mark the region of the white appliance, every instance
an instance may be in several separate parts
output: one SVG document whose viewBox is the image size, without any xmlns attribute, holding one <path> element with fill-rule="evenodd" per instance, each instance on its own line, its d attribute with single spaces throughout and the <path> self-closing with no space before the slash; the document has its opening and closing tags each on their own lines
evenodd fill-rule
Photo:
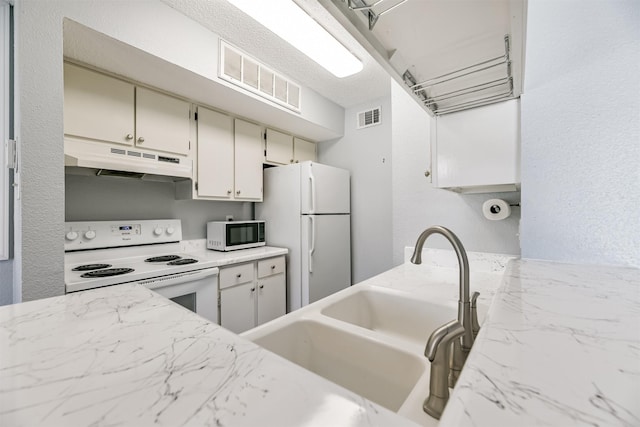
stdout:
<svg viewBox="0 0 640 427">
<path fill-rule="evenodd" d="M 164 153 L 152 150 L 131 147 L 103 142 L 79 140 L 66 135 L 64 146 L 65 159 L 65 169 L 67 173 L 81 175 L 125 176 L 149 180 L 170 181 L 192 178 L 192 160 L 184 155 Z"/>
<path fill-rule="evenodd" d="M 65 222 L 65 284 L 67 293 L 126 283 L 138 283 L 158 293 L 191 310 L 213 322 L 218 322 L 217 268 L 212 261 L 201 259 L 188 254 L 180 253 L 180 241 L 182 237 L 180 220 L 133 220 L 125 221 Z"/>
<path fill-rule="evenodd" d="M 350 180 L 349 171 L 312 162 L 303 162 L 296 164 L 271 168 L 264 170 L 264 202 L 256 204 L 256 218 L 266 221 L 267 244 L 271 245 L 289 248 L 287 267 L 287 307 L 289 312 L 325 297 L 351 285 L 350 214 Z"/>
<path fill-rule="evenodd" d="M 207 223 L 207 248 L 219 251 L 229 251 L 256 247 L 265 246 L 265 221 L 254 220 L 248 221 L 213 221 Z"/>
</svg>

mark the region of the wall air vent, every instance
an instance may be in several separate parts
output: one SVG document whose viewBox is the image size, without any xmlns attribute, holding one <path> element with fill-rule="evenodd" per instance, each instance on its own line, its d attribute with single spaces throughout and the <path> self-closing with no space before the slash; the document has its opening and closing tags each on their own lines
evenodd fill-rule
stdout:
<svg viewBox="0 0 640 427">
<path fill-rule="evenodd" d="M 369 110 L 358 113 L 357 118 L 357 128 L 360 129 L 380 124 L 381 120 L 381 107 L 378 107 L 371 110 Z"/>
<path fill-rule="evenodd" d="M 220 78 L 284 107 L 300 113 L 301 107 L 301 89 L 298 85 L 236 48 L 221 40 L 220 45 L 220 61 L 219 74 Z"/>
</svg>

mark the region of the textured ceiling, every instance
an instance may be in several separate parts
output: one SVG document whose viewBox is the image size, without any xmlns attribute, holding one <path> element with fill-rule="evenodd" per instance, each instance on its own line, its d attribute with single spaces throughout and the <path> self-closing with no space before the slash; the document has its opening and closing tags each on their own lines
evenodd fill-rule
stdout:
<svg viewBox="0 0 640 427">
<path fill-rule="evenodd" d="M 261 25 L 224 0 L 161 0 L 238 47 L 265 64 L 305 86 L 312 89 L 345 108 L 351 107 L 390 94 L 390 76 L 350 34 L 315 0 L 297 0 L 298 3 L 362 61 L 364 66 L 363 70 L 355 75 L 344 78 L 337 78 Z"/>
</svg>

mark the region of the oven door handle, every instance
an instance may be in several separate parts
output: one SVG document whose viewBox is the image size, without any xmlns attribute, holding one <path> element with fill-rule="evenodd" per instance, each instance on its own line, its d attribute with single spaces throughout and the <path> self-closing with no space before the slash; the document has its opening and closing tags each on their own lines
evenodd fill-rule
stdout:
<svg viewBox="0 0 640 427">
<path fill-rule="evenodd" d="M 191 271 L 182 273 L 178 273 L 166 276 L 162 276 L 154 278 L 142 280 L 135 283 L 145 286 L 147 289 L 154 289 L 200 280 L 212 276 L 218 275 L 219 269 L 216 267 L 195 271 Z"/>
</svg>

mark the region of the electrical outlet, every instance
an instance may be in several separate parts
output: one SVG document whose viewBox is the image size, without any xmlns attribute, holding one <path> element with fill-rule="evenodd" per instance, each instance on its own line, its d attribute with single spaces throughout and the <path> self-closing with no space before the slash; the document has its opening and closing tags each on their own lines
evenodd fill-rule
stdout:
<svg viewBox="0 0 640 427">
<path fill-rule="evenodd" d="M 226 221 L 233 221 L 234 219 L 233 215 L 227 215 L 226 217 Z"/>
</svg>

